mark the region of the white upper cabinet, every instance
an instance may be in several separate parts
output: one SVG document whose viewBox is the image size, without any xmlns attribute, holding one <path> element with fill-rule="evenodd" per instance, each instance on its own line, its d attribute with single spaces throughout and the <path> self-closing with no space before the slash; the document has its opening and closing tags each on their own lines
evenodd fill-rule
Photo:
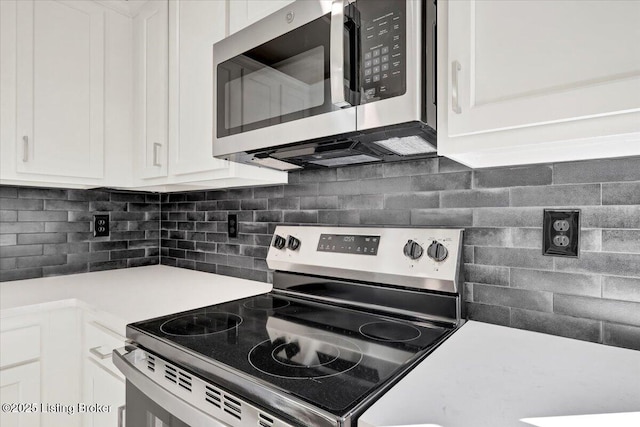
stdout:
<svg viewBox="0 0 640 427">
<path fill-rule="evenodd" d="M 228 0 L 229 6 L 229 34 L 233 33 L 267 16 L 285 6 L 295 0 Z"/>
<path fill-rule="evenodd" d="M 472 166 L 486 166 L 620 155 L 640 154 L 640 143 L 634 133 L 640 132 L 640 24 L 640 1 L 601 1 L 470 0 L 438 2 L 439 52 L 439 84 L 438 132 L 440 154 L 448 155 Z M 626 135 L 617 146 L 601 139 L 613 135 Z M 482 161 L 480 151 L 496 149 Z M 571 144 L 555 144 L 555 153 L 552 142 L 574 140 Z M 603 153 L 597 146 L 608 147 Z M 635 145 L 635 152 L 625 145 Z"/>
<path fill-rule="evenodd" d="M 167 176 L 168 170 L 168 88 L 169 57 L 168 44 L 168 0 L 156 0 L 147 2 L 138 12 L 133 21 L 134 39 L 134 73 L 135 77 L 134 122 L 134 175 L 138 178 L 154 178 Z"/>
<path fill-rule="evenodd" d="M 169 4 L 170 62 L 170 122 L 169 169 L 171 174 L 178 175 L 213 170 L 227 167 L 227 162 L 212 157 L 213 97 L 213 62 L 212 47 L 214 43 L 225 37 L 226 3 L 221 1 L 183 0 L 173 0 Z"/>
</svg>

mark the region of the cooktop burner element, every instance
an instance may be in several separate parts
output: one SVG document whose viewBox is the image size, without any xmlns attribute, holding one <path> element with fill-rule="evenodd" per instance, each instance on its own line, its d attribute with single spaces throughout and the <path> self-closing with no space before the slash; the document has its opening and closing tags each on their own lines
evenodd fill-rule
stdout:
<svg viewBox="0 0 640 427">
<path fill-rule="evenodd" d="M 167 320 L 160 326 L 160 330 L 168 335 L 181 336 L 201 336 L 223 332 L 236 328 L 242 323 L 243 318 L 235 314 L 223 312 L 205 312 L 203 313 L 196 313 L 182 316 Z"/>
<path fill-rule="evenodd" d="M 419 329 L 411 325 L 402 323 L 385 321 L 383 322 L 372 322 L 361 325 L 359 329 L 360 333 L 367 337 L 378 341 L 389 342 L 405 342 L 412 341 L 420 337 L 421 333 Z"/>
<path fill-rule="evenodd" d="M 287 300 L 275 299 L 270 296 L 259 296 L 254 298 L 253 298 L 243 304 L 245 308 L 257 310 L 274 310 L 288 306 L 291 303 Z"/>
<path fill-rule="evenodd" d="M 327 334 L 313 334 L 307 337 L 298 337 L 289 341 L 283 337 L 273 340 L 266 340 L 253 347 L 249 353 L 248 359 L 250 364 L 259 371 L 272 376 L 291 379 L 317 379 L 330 377 L 343 374 L 357 367 L 363 359 L 362 351 L 355 343 L 343 338 L 337 338 Z"/>
</svg>

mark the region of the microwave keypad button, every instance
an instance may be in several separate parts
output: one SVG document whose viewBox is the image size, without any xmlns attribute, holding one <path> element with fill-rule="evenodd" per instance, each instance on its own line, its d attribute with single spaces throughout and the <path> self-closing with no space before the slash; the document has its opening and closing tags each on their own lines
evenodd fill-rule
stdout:
<svg viewBox="0 0 640 427">
<path fill-rule="evenodd" d="M 384 62 L 388 62 L 389 60 L 389 55 L 383 55 L 381 58 L 381 60 L 384 64 Z"/>
<path fill-rule="evenodd" d="M 383 63 L 381 66 L 381 71 L 388 71 L 389 69 L 389 64 L 387 63 Z"/>
<path fill-rule="evenodd" d="M 389 51 L 389 47 L 387 46 L 385 46 L 381 48 L 381 54 L 383 54 L 383 55 L 388 53 Z"/>
<path fill-rule="evenodd" d="M 373 57 L 377 57 L 380 56 L 381 51 L 379 50 L 381 49 L 375 49 L 373 52 Z"/>
<path fill-rule="evenodd" d="M 377 74 L 373 76 L 373 81 L 375 82 L 379 82 L 380 80 L 380 76 L 381 75 Z"/>
<path fill-rule="evenodd" d="M 380 60 L 381 58 L 379 57 L 375 57 L 377 58 L 373 58 L 373 63 L 374 67 L 375 65 L 379 65 L 380 64 Z M 365 66 L 366 68 L 366 63 Z"/>
<path fill-rule="evenodd" d="M 372 72 L 371 68 L 365 68 L 365 76 L 369 76 L 373 73 Z"/>
<path fill-rule="evenodd" d="M 372 53 L 370 52 L 366 52 L 364 55 L 364 59 L 366 60 L 370 60 L 372 57 Z"/>
<path fill-rule="evenodd" d="M 372 61 L 370 60 L 366 60 L 364 63 L 365 68 L 368 68 L 372 66 Z"/>
<path fill-rule="evenodd" d="M 373 73 L 376 74 L 380 73 L 381 69 L 381 67 L 379 66 L 374 66 L 373 69 Z M 375 81 L 375 77 L 374 75 L 374 79 Z"/>
</svg>

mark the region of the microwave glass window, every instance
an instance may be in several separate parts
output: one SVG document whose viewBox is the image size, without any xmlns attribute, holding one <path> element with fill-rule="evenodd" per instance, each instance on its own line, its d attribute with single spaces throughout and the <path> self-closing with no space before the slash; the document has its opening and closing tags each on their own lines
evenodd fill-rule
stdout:
<svg viewBox="0 0 640 427">
<path fill-rule="evenodd" d="M 241 68 L 240 75 L 225 83 L 225 125 L 227 129 L 241 126 L 309 110 L 323 105 L 325 101 L 324 80 L 324 63 L 325 51 L 324 46 L 318 46 L 270 65 L 266 66 L 247 56 L 242 56 L 234 59 L 234 63 Z"/>
</svg>

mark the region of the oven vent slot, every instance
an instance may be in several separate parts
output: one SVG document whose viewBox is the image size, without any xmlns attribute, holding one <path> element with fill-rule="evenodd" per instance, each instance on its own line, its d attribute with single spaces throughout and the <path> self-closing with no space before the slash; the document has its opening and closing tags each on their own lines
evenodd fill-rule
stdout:
<svg viewBox="0 0 640 427">
<path fill-rule="evenodd" d="M 150 371 L 155 372 L 155 359 L 153 356 L 147 355 L 147 367 Z"/>
<path fill-rule="evenodd" d="M 228 394 L 223 394 L 223 410 L 227 413 L 240 420 L 241 419 L 242 409 L 241 410 L 242 403 L 232 398 Z"/>
<path fill-rule="evenodd" d="M 190 392 L 192 391 L 192 380 L 191 376 L 187 374 L 182 371 L 179 371 L 178 384 L 181 387 L 185 389 Z"/>
<path fill-rule="evenodd" d="M 258 424 L 261 427 L 272 427 L 274 423 L 274 420 L 270 417 L 269 417 L 262 413 L 259 413 L 259 417 Z"/>
<path fill-rule="evenodd" d="M 177 384 L 177 369 L 167 364 L 165 364 L 165 369 L 164 374 L 165 372 L 165 378 L 174 383 L 175 384 Z"/>
<path fill-rule="evenodd" d="M 214 388 L 211 387 L 207 385 L 205 387 L 205 401 L 206 401 L 211 404 L 220 409 L 222 409 L 221 404 L 222 406 L 222 400 L 221 402 L 222 397 L 220 392 Z"/>
</svg>

